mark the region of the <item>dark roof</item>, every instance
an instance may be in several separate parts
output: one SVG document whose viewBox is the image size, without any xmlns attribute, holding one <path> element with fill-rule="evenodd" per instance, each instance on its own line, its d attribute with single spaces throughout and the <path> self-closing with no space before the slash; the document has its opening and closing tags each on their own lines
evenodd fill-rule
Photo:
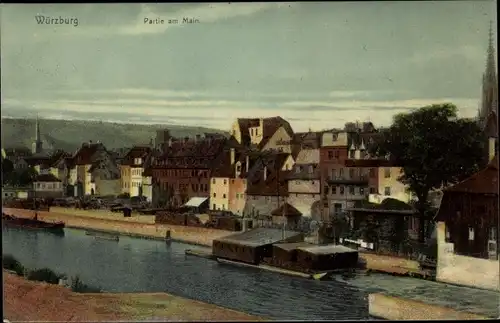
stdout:
<svg viewBox="0 0 500 323">
<path fill-rule="evenodd" d="M 284 196 L 288 195 L 288 191 L 287 178 L 290 171 L 283 171 L 282 168 L 286 160 L 290 155 L 286 153 L 278 153 L 273 152 L 269 153 L 263 153 L 250 169 L 247 175 L 247 189 L 246 193 L 249 195 L 272 195 L 270 196 L 278 195 L 278 186 L 279 188 L 279 195 Z M 266 179 L 264 179 L 265 169 L 267 169 Z"/>
<path fill-rule="evenodd" d="M 92 159 L 96 152 L 100 149 L 105 149 L 104 145 L 101 143 L 83 143 L 82 145 L 77 151 L 73 157 L 72 162 L 75 165 L 87 165 L 92 164 L 93 160 Z"/>
<path fill-rule="evenodd" d="M 291 217 L 300 216 L 303 214 L 291 205 L 287 203 L 285 203 L 278 208 L 272 211 L 271 214 L 275 216 L 289 216 Z"/>
<path fill-rule="evenodd" d="M 303 242 L 295 242 L 291 243 L 281 243 L 273 244 L 273 247 L 277 247 L 278 248 L 289 252 L 290 251 L 295 250 L 300 247 L 304 247 L 313 246 L 311 243 Z"/>
<path fill-rule="evenodd" d="M 50 174 L 41 174 L 36 177 L 34 181 L 37 182 L 61 182 L 59 179 L 52 174 L 48 173 Z"/>
<path fill-rule="evenodd" d="M 300 147 L 302 149 L 316 149 L 320 148 L 321 144 L 321 140 L 323 132 L 316 132 L 308 131 L 310 132 L 305 132 L 295 133 L 293 139 L 294 143 Z"/>
<path fill-rule="evenodd" d="M 289 136 L 293 138 L 294 134 L 292 127 L 290 126 L 289 122 L 278 116 L 277 117 L 265 118 L 263 120 L 263 137 L 262 141 L 258 144 L 259 149 L 265 148 L 265 146 L 280 127 L 283 127 Z"/>
<path fill-rule="evenodd" d="M 151 147 L 145 146 L 134 146 L 128 151 L 122 159 L 121 162 L 122 166 L 123 165 L 142 167 L 143 165 L 145 160 L 144 160 L 151 151 Z M 141 158 L 143 162 L 139 164 L 135 164 L 135 160 L 137 158 Z"/>
<path fill-rule="evenodd" d="M 493 194 L 498 195 L 498 156 L 495 156 L 488 166 L 461 182 L 460 182 L 453 186 L 444 189 L 444 193 L 451 192 L 456 192 L 478 194 Z"/>
<path fill-rule="evenodd" d="M 256 228 L 248 231 L 227 236 L 222 238 L 216 239 L 217 241 L 242 245 L 256 247 L 276 243 L 284 240 L 283 233 L 285 240 L 301 235 L 301 233 L 287 230 L 284 232 L 278 229 L 262 228 Z"/>
<path fill-rule="evenodd" d="M 67 159 L 71 157 L 71 154 L 66 152 L 62 150 L 58 150 L 50 157 L 49 161 L 50 167 L 54 167 L 62 160 L 69 160 Z"/>
<path fill-rule="evenodd" d="M 31 150 L 25 147 L 15 147 L 11 148 L 4 148 L 5 153 L 6 157 L 28 157 L 32 155 Z"/>
<path fill-rule="evenodd" d="M 217 136 L 219 137 L 205 137 L 204 139 L 194 140 L 188 140 L 188 139 L 173 141 L 166 151 L 164 155 L 156 159 L 155 164 L 152 168 L 189 168 L 210 169 L 214 166 L 214 162 L 224 149 L 231 145 L 234 139 Z"/>
<path fill-rule="evenodd" d="M 369 212 L 386 213 L 403 213 L 414 214 L 415 210 L 412 206 L 404 202 L 392 198 L 388 198 L 383 200 L 380 204 L 372 203 L 366 200 L 359 200 L 355 202 L 353 207 L 346 210 L 353 211 Z"/>
</svg>

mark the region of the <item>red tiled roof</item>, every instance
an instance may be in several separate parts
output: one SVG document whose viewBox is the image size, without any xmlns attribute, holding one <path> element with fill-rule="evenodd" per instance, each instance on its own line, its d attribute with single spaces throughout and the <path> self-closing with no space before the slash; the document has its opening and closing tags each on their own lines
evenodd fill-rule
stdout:
<svg viewBox="0 0 500 323">
<path fill-rule="evenodd" d="M 42 174 L 38 175 L 35 179 L 35 182 L 61 182 L 59 179 L 52 174 L 48 173 L 50 174 Z"/>
<path fill-rule="evenodd" d="M 92 164 L 92 158 L 96 152 L 97 152 L 100 147 L 104 148 L 103 144 L 101 143 L 84 143 L 78 150 L 73 157 L 72 161 L 74 165 L 87 165 Z"/>
<path fill-rule="evenodd" d="M 485 169 L 479 171 L 463 181 L 458 183 L 455 185 L 448 188 L 444 189 L 444 192 L 457 192 L 479 194 L 493 194 L 498 195 L 498 156 L 495 156 Z"/>
</svg>

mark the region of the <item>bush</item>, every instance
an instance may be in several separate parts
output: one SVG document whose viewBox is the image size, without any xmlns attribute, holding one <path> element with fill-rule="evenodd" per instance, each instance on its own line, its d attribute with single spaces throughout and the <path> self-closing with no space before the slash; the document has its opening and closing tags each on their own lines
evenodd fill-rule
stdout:
<svg viewBox="0 0 500 323">
<path fill-rule="evenodd" d="M 3 265 L 2 265 L 4 269 L 9 270 L 16 272 L 17 275 L 22 276 L 23 276 L 24 272 L 24 266 L 16 259 L 11 255 L 3 255 L 3 260 L 2 258 Z"/>
<path fill-rule="evenodd" d="M 46 282 L 52 284 L 57 284 L 59 283 L 59 279 L 64 277 L 64 275 L 60 275 L 51 270 L 47 268 L 43 268 L 41 269 L 37 269 L 29 271 L 27 277 L 25 277 L 29 280 L 36 281 L 41 281 Z"/>
<path fill-rule="evenodd" d="M 78 275 L 71 279 L 71 289 L 73 292 L 84 293 L 98 293 L 102 291 L 98 288 L 95 288 L 85 284 L 82 282 Z"/>
</svg>

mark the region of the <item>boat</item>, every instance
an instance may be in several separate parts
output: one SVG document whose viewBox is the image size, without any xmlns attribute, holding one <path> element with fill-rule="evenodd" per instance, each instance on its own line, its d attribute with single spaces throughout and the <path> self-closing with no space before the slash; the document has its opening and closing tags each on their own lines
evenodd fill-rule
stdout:
<svg viewBox="0 0 500 323">
<path fill-rule="evenodd" d="M 107 240 L 114 241 L 119 241 L 119 236 L 117 235 L 112 235 L 101 232 L 91 231 L 86 231 L 86 235 L 92 236 L 96 238 L 97 239 Z"/>
<path fill-rule="evenodd" d="M 16 227 L 30 229 L 36 229 L 43 230 L 54 233 L 59 234 L 64 234 L 65 222 L 56 222 L 52 223 L 39 220 L 35 217 L 34 219 L 22 218 L 17 217 L 3 213 L 2 214 L 2 225 L 9 227 Z"/>
</svg>

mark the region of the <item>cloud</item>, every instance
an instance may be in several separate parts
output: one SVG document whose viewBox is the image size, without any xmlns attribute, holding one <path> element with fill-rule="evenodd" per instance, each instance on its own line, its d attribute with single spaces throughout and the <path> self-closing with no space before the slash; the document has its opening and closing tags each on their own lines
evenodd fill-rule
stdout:
<svg viewBox="0 0 500 323">
<path fill-rule="evenodd" d="M 455 57 L 462 57 L 468 60 L 477 61 L 484 58 L 485 52 L 480 49 L 481 48 L 471 46 L 463 46 L 455 48 L 440 48 L 425 52 L 418 52 L 411 56 L 408 61 L 411 63 L 425 64 L 431 61 L 435 61 L 446 60 L 451 59 Z"/>
<path fill-rule="evenodd" d="M 10 115 L 18 117 L 32 115 L 38 112 L 41 117 L 57 117 L 71 119 L 111 120 L 117 122 L 127 122 L 153 124 L 161 123 L 211 127 L 221 129 L 228 129 L 233 121 L 238 118 L 251 117 L 267 117 L 280 116 L 288 120 L 296 131 L 305 131 L 309 129 L 319 130 L 342 126 L 346 121 L 371 121 L 379 126 L 391 124 L 393 115 L 426 105 L 445 102 L 454 102 L 459 108 L 461 116 L 468 117 L 474 116 L 476 112 L 477 101 L 473 99 L 456 98 L 399 100 L 395 101 L 351 100 L 313 101 L 283 101 L 274 108 L 270 108 L 263 103 L 248 101 L 215 100 L 193 101 L 144 99 L 136 98 L 122 98 L 114 100 L 101 99 L 93 100 L 30 100 L 11 98 L 5 98 L 2 102 L 4 115 Z"/>
</svg>

